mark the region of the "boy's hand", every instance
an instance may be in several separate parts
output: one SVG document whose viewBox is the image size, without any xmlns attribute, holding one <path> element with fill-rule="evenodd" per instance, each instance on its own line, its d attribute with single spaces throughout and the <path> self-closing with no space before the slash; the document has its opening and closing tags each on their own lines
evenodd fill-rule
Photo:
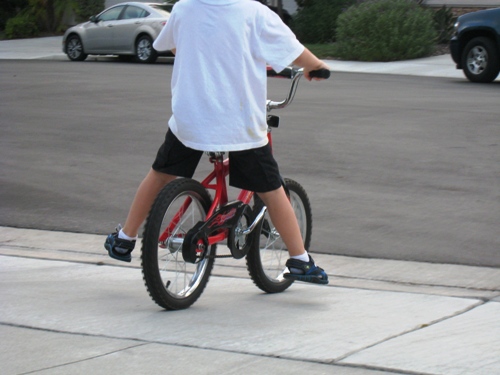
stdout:
<svg viewBox="0 0 500 375">
<path fill-rule="evenodd" d="M 304 66 L 303 74 L 305 78 L 309 81 L 313 80 L 318 81 L 326 79 L 329 77 L 329 73 L 328 76 L 321 75 L 323 76 L 317 76 L 311 77 L 311 72 L 319 70 L 326 70 L 330 73 L 330 68 L 326 63 L 320 62 L 323 63 L 319 65 L 319 66 L 312 69 L 308 69 Z"/>
<path fill-rule="evenodd" d="M 322 80 L 326 78 L 311 77 L 310 72 L 315 70 L 324 69 L 330 70 L 330 68 L 327 64 L 320 60 L 311 52 L 306 48 L 305 48 L 301 55 L 293 62 L 293 64 L 304 68 L 304 76 L 308 81 L 315 80 Z"/>
</svg>

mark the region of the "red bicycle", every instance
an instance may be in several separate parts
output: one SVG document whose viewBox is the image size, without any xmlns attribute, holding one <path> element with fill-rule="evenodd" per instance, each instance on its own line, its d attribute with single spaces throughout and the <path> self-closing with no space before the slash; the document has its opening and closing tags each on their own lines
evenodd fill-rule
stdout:
<svg viewBox="0 0 500 375">
<path fill-rule="evenodd" d="M 240 259 L 246 256 L 247 267 L 251 278 L 260 289 L 270 294 L 285 291 L 294 282 L 284 278 L 285 264 L 289 256 L 285 246 L 269 217 L 262 201 L 251 191 L 241 190 L 236 200 L 229 203 L 226 180 L 229 170 L 229 162 L 221 152 L 207 153 L 214 169 L 201 183 L 193 179 L 179 178 L 164 187 L 154 202 L 145 225 L 141 257 L 143 277 L 149 294 L 158 305 L 168 310 L 186 309 L 199 298 L 207 284 L 216 258 L 229 257 Z M 312 228 L 311 206 L 305 189 L 295 180 L 284 178 L 283 183 L 297 218 L 306 250 L 310 244 Z M 288 68 L 278 74 L 270 70 L 267 75 L 291 78 L 290 90 L 286 99 L 280 102 L 267 101 L 267 111 L 286 107 L 293 100 L 300 78 L 303 74 L 302 69 Z M 271 129 L 279 126 L 278 116 L 268 115 L 268 139 L 272 146 Z M 328 78 L 330 73 L 327 69 L 311 72 L 312 76 Z M 217 245 L 226 240 L 228 251 L 219 255 Z M 213 191 L 213 198 L 207 191 Z"/>
</svg>

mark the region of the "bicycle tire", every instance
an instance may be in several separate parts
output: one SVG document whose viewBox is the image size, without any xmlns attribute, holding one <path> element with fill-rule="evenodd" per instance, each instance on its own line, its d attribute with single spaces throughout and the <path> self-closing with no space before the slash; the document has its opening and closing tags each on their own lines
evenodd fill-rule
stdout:
<svg viewBox="0 0 500 375">
<path fill-rule="evenodd" d="M 151 209 L 144 228 L 141 258 L 143 278 L 147 289 L 153 301 L 161 307 L 168 310 L 176 310 L 188 308 L 199 298 L 207 284 L 214 264 L 215 244 L 206 250 L 206 254 L 195 264 L 184 261 L 182 254 L 182 237 L 199 221 L 204 220 L 212 202 L 210 195 L 200 183 L 191 179 L 176 179 L 163 188 L 156 199 Z M 161 244 L 159 239 L 162 234 L 188 198 L 192 199 L 189 206 L 184 212 L 168 237 Z"/>
<path fill-rule="evenodd" d="M 255 229 L 254 232 L 252 247 L 246 258 L 249 274 L 256 286 L 266 293 L 277 293 L 285 291 L 294 281 L 283 278 L 283 274 L 286 269 L 285 263 L 289 257 L 286 247 L 273 225 L 267 213 L 264 218 Z M 304 188 L 297 182 L 291 179 L 285 179 L 285 186 L 293 208 L 296 215 L 303 239 L 305 248 L 308 249 L 310 244 L 312 231 L 312 211 L 310 201 Z M 263 206 L 263 202 L 255 195 L 254 213 L 258 213 Z"/>
</svg>

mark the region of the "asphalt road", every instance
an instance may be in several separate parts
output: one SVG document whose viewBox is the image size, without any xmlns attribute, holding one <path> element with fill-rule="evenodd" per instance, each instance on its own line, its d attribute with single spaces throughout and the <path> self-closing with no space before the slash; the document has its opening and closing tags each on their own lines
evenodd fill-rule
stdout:
<svg viewBox="0 0 500 375">
<path fill-rule="evenodd" d="M 283 175 L 296 179 L 306 188 L 313 206 L 313 232 L 312 251 L 353 256 L 500 267 L 500 81 L 490 85 L 475 85 L 463 79 L 367 74 L 335 73 L 330 81 L 318 83 L 302 82 L 293 104 L 287 109 L 274 112 L 281 115 L 282 125 L 274 132 L 275 152 Z M 118 222 L 123 222 L 138 184 L 148 170 L 165 133 L 170 110 L 169 83 L 173 66 L 163 63 L 148 66 L 106 61 L 71 62 L 67 61 L 11 61 L 0 61 L 0 174 L 1 186 L 0 225 L 88 233 L 109 233 Z M 269 94 L 272 99 L 280 99 L 287 90 L 287 80 L 270 80 Z M 199 178 L 209 170 L 209 162 L 200 164 Z"/>
</svg>

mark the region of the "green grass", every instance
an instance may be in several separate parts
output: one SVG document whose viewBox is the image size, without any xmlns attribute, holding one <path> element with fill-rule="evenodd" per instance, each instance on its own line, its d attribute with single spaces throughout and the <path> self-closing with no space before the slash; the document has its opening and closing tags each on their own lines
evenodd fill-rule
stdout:
<svg viewBox="0 0 500 375">
<path fill-rule="evenodd" d="M 332 59 L 341 60 L 337 51 L 336 45 L 333 43 L 328 44 L 305 44 L 305 46 L 320 59 Z M 449 53 L 448 46 L 448 44 L 437 44 L 434 48 L 434 53 L 428 56 L 433 56 L 442 54 Z M 436 51 L 439 53 L 435 53 Z"/>
</svg>

